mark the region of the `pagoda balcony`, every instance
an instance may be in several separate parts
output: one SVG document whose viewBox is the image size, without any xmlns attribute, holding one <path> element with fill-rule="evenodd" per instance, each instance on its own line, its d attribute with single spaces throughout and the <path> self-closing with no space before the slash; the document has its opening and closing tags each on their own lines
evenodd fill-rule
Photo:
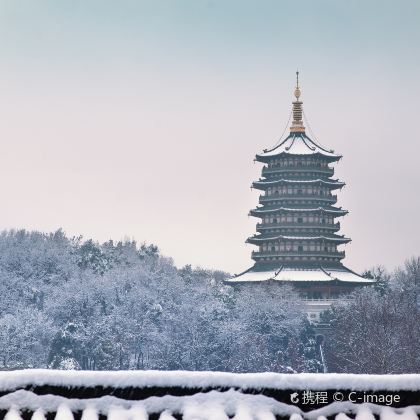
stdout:
<svg viewBox="0 0 420 420">
<path fill-rule="evenodd" d="M 334 173 L 334 168 L 316 166 L 307 166 L 303 167 L 301 166 L 279 167 L 270 167 L 264 166 L 262 169 L 262 175 L 278 173 L 282 174 L 291 172 L 292 174 L 297 172 L 302 173 L 310 173 L 314 172 L 323 174 L 326 176 L 332 176 Z"/>
<path fill-rule="evenodd" d="M 312 223 L 301 223 L 293 222 L 291 223 L 279 222 L 277 223 L 258 223 L 256 226 L 257 230 L 272 229 L 294 228 L 311 229 L 324 229 L 328 230 L 337 231 L 340 229 L 340 221 L 332 224 Z"/>
<path fill-rule="evenodd" d="M 338 301 L 339 300 L 338 298 L 324 297 L 316 298 L 304 297 L 300 297 L 300 300 L 306 303 L 306 302 L 310 303 L 315 302 L 313 303 L 322 302 L 330 304 L 331 304 Z"/>
<path fill-rule="evenodd" d="M 284 195 L 278 194 L 280 195 L 275 195 L 265 196 L 263 195 L 259 197 L 259 203 L 261 204 L 271 202 L 269 203 L 276 202 L 288 201 L 303 200 L 309 200 L 312 202 L 319 202 L 333 204 L 337 202 L 337 195 L 325 196 L 313 194 L 282 194 Z"/>
<path fill-rule="evenodd" d="M 345 251 L 273 251 L 252 251 L 251 257 L 255 260 L 262 258 L 280 258 L 301 257 L 330 258 L 343 259 L 345 256 Z"/>
</svg>

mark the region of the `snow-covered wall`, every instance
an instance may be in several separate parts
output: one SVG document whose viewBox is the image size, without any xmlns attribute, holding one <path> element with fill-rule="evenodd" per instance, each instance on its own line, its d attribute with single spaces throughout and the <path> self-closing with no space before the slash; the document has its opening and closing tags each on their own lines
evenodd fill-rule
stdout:
<svg viewBox="0 0 420 420">
<path fill-rule="evenodd" d="M 47 385 L 71 387 L 93 387 L 98 386 L 119 388 L 136 387 L 140 388 L 161 386 L 168 387 L 203 388 L 215 388 L 222 387 L 226 388 L 257 389 L 268 388 L 272 389 L 285 390 L 293 389 L 298 390 L 354 389 L 362 391 L 386 390 L 393 391 L 407 390 L 420 392 L 420 374 L 390 375 L 380 375 L 330 374 L 313 374 L 309 373 L 295 374 L 261 373 L 246 373 L 240 374 L 224 372 L 161 371 L 70 371 L 39 369 L 29 369 L 6 372 L 0 372 L 0 391 L 4 391 L 38 385 Z"/>
<path fill-rule="evenodd" d="M 343 420 L 351 418 L 374 420 L 374 413 L 383 420 L 398 419 L 418 419 L 420 412 L 420 375 L 396 375 L 288 374 L 265 373 L 249 374 L 236 374 L 219 372 L 153 371 L 119 371 L 113 372 L 34 370 L 0 372 L 0 417 L 9 420 L 31 419 L 42 420 L 48 417 L 63 420 L 79 419 L 86 420 L 98 420 L 100 415 L 111 420 L 127 419 L 140 420 L 149 419 L 171 420 L 175 419 L 196 420 L 226 420 L 230 418 L 237 420 L 273 420 L 277 418 L 324 420 L 328 417 Z"/>
</svg>

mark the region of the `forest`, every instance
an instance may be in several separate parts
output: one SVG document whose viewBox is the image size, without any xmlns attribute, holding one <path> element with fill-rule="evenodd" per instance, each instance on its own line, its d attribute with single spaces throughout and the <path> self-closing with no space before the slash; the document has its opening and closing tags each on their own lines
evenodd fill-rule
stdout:
<svg viewBox="0 0 420 420">
<path fill-rule="evenodd" d="M 322 372 L 324 368 L 314 328 L 309 322 L 297 294 L 290 286 L 278 284 L 231 286 L 226 284 L 227 273 L 188 266 L 177 268 L 171 259 L 162 255 L 155 245 L 127 241 L 99 243 L 79 237 L 69 237 L 61 230 L 51 233 L 20 231 L 3 231 L 0 236 L 0 370 L 28 368 L 103 370 L 140 369 L 252 372 L 269 371 L 288 373 L 303 372 Z M 324 339 L 326 365 L 331 372 L 386 373 L 420 372 L 420 321 L 419 310 L 420 258 L 411 258 L 391 274 L 379 266 L 363 273 L 377 280 L 375 285 L 358 290 L 350 296 L 340 299 L 324 316 L 324 322 L 331 326 Z"/>
</svg>

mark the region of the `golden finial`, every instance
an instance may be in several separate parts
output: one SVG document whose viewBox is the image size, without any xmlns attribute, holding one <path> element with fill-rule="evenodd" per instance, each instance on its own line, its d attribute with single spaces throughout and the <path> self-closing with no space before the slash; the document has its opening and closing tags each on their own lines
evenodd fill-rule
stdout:
<svg viewBox="0 0 420 420">
<path fill-rule="evenodd" d="M 299 80 L 299 70 L 297 70 L 296 73 L 296 83 L 295 96 L 298 101 L 300 97 Z"/>
<path fill-rule="evenodd" d="M 294 95 L 296 99 L 297 100 L 293 102 L 293 120 L 291 128 L 291 132 L 305 132 L 305 128 L 303 125 L 302 116 L 303 112 L 302 107 L 302 103 L 299 99 L 301 95 L 301 93 L 299 85 L 299 72 L 297 69 L 296 74 L 296 87 L 294 93 Z"/>
<path fill-rule="evenodd" d="M 298 101 L 301 94 L 301 92 L 299 86 L 299 72 L 297 69 L 296 74 L 296 86 L 294 94 Z"/>
</svg>

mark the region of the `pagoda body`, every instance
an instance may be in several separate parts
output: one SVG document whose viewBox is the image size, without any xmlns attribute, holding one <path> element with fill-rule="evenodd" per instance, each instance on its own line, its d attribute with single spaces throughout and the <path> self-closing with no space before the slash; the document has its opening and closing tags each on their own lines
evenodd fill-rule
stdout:
<svg viewBox="0 0 420 420">
<path fill-rule="evenodd" d="M 340 228 L 339 218 L 344 216 L 349 212 L 337 206 L 337 193 L 346 184 L 334 178 L 333 164 L 343 157 L 321 146 L 306 134 L 302 119 L 302 105 L 298 81 L 295 93 L 296 99 L 293 103 L 293 119 L 289 135 L 275 147 L 256 155 L 256 161 L 263 163 L 262 177 L 251 186 L 261 191 L 258 207 L 250 211 L 250 215 L 261 219 L 256 227 L 257 233 L 246 240 L 259 248 L 251 253 L 255 262 L 254 266 L 242 273 L 230 279 L 229 283 L 242 283 L 272 281 L 289 282 L 295 286 L 308 303 L 308 314 L 315 321 L 319 320 L 319 314 L 340 295 L 349 292 L 358 286 L 369 284 L 372 280 L 365 279 L 342 264 L 345 254 L 341 247 L 352 239 L 339 234 Z"/>
</svg>

